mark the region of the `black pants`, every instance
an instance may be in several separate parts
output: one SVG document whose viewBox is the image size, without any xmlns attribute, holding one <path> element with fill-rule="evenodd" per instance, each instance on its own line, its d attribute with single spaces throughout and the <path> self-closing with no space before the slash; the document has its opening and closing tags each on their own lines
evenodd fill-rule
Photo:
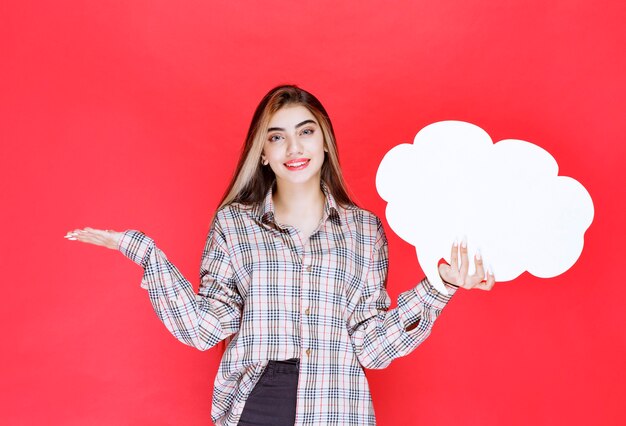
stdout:
<svg viewBox="0 0 626 426">
<path fill-rule="evenodd" d="M 297 389 L 298 382 L 299 362 L 298 358 L 285 361 L 270 361 L 261 377 L 251 392 L 247 400 L 238 425 L 243 426 L 293 426 L 295 422 Z"/>
</svg>

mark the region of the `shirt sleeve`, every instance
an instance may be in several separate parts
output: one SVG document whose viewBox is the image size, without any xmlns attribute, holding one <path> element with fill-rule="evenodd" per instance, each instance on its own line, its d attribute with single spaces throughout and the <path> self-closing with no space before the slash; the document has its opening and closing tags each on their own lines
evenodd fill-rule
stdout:
<svg viewBox="0 0 626 426">
<path fill-rule="evenodd" d="M 141 287 L 147 289 L 150 301 L 157 315 L 169 331 L 180 341 L 201 350 L 207 350 L 222 340 L 238 331 L 241 313 L 242 300 L 236 288 L 231 266 L 223 235 L 215 224 L 209 233 L 203 253 L 200 274 L 201 280 L 199 293 L 196 295 L 191 284 L 155 245 L 153 240 L 139 231 L 125 231 L 119 244 L 119 250 L 127 257 L 144 268 Z"/>
<path fill-rule="evenodd" d="M 359 361 L 364 368 L 378 369 L 387 367 L 393 359 L 407 355 L 423 342 L 429 335 L 436 319 L 456 291 L 456 287 L 448 287 L 449 296 L 439 293 L 425 277 L 415 288 L 400 294 L 396 308 L 390 309 L 390 298 L 385 288 L 388 264 L 388 253 L 387 242 L 382 225 L 378 219 L 378 235 L 373 251 L 371 264 L 363 290 L 348 323 L 352 343 Z"/>
</svg>

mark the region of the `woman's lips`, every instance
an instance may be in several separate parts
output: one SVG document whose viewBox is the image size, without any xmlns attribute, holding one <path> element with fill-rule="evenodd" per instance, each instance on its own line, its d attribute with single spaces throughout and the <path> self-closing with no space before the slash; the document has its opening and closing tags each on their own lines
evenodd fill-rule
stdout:
<svg viewBox="0 0 626 426">
<path fill-rule="evenodd" d="M 310 161 L 310 159 L 303 159 L 305 158 L 301 159 L 292 160 L 288 162 L 284 163 L 285 167 L 289 170 L 294 171 L 301 170 L 307 167 Z"/>
</svg>

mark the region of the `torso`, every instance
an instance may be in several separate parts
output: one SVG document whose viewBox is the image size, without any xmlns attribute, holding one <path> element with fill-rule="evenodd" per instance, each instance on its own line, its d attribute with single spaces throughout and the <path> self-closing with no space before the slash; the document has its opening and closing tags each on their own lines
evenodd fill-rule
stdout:
<svg viewBox="0 0 626 426">
<path fill-rule="evenodd" d="M 224 354 L 216 380 L 215 389 L 221 391 L 214 400 L 213 415 L 218 424 L 235 425 L 249 393 L 263 372 L 268 360 L 301 359 L 299 375 L 297 425 L 327 424 L 342 425 L 375 425 L 375 419 L 366 377 L 357 357 L 350 336 L 350 321 L 357 315 L 356 308 L 362 302 L 364 293 L 371 294 L 368 286 L 384 282 L 384 276 L 376 277 L 377 268 L 385 262 L 374 265 L 374 246 L 381 237 L 380 222 L 372 213 L 356 208 L 340 208 L 323 222 L 315 215 L 282 217 L 282 224 L 289 227 L 277 226 L 278 214 L 273 220 L 259 214 L 256 207 L 231 205 L 218 212 L 215 219 L 228 244 L 228 270 L 238 293 L 246 301 L 238 329 Z M 324 218 L 324 205 L 319 216 Z"/>
</svg>

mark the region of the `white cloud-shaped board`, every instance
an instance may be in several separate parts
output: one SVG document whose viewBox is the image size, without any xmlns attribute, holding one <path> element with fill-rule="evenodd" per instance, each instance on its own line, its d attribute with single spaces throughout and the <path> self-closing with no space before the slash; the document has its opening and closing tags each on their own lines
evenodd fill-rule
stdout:
<svg viewBox="0 0 626 426">
<path fill-rule="evenodd" d="M 427 126 L 418 132 L 412 144 L 401 144 L 391 149 L 381 161 L 376 178 L 377 193 L 387 202 L 386 218 L 393 231 L 416 248 L 419 264 L 430 281 L 439 291 L 447 293 L 438 272 L 437 263 L 442 257 L 450 263 L 450 249 L 455 238 L 467 237 L 470 260 L 470 274 L 475 272 L 473 257 L 479 248 L 486 265 L 490 265 L 498 282 L 513 280 L 525 271 L 542 278 L 554 277 L 564 272 L 574 264 L 582 252 L 585 232 L 593 221 L 594 209 L 590 195 L 580 183 L 571 177 L 559 176 L 557 162 L 547 151 L 529 142 L 510 139 L 493 143 L 489 135 L 478 126 L 462 121 L 442 121 Z"/>
</svg>

